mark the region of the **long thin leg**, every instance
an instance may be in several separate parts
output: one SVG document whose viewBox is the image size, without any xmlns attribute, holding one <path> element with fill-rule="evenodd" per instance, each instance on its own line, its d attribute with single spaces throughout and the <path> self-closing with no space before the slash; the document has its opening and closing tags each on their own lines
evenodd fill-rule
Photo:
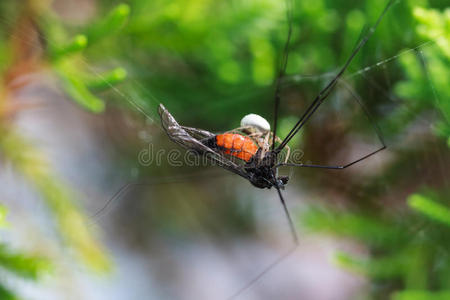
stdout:
<svg viewBox="0 0 450 300">
<path fill-rule="evenodd" d="M 283 196 L 282 195 L 280 188 L 278 185 L 275 185 L 275 187 L 279 196 L 281 202 L 286 216 L 288 220 L 290 228 L 295 244 L 298 244 L 299 240 L 298 241 L 298 236 L 296 232 L 294 224 L 292 220 Z"/>
<path fill-rule="evenodd" d="M 280 163 L 275 166 L 275 168 L 278 168 L 283 166 L 304 167 L 312 168 L 333 169 L 344 169 L 353 165 L 377 153 L 385 149 L 386 147 L 384 144 L 382 147 L 358 159 L 350 163 L 343 165 L 331 166 L 333 165 L 322 165 L 306 164 L 286 163 Z"/>
<path fill-rule="evenodd" d="M 381 14 L 378 18 L 376 22 L 373 26 L 369 28 L 369 32 L 357 45 L 343 66 L 338 73 L 318 95 L 299 120 L 294 126 L 280 145 L 274 150 L 275 154 L 279 153 L 303 126 L 317 109 L 320 105 L 328 96 L 331 92 L 333 88 L 346 70 L 356 55 L 360 50 L 367 42 L 373 34 L 386 13 L 390 7 L 396 0 L 390 0 Z"/>
<path fill-rule="evenodd" d="M 292 254 L 297 249 L 298 245 L 299 244 L 296 244 L 291 248 L 284 254 L 278 258 L 263 270 L 254 278 L 243 287 L 235 293 L 226 299 L 229 300 L 234 299 L 238 296 L 240 295 L 248 289 L 255 283 L 259 280 L 266 274 L 274 268 Z"/>
<path fill-rule="evenodd" d="M 336 169 L 344 169 L 353 165 L 387 148 L 386 146 L 383 135 L 381 131 L 370 112 L 364 104 L 360 96 L 344 81 L 340 80 L 343 84 L 343 85 L 350 93 L 361 107 L 367 118 L 371 124 L 381 144 L 381 147 L 374 151 L 357 159 L 356 160 L 344 165 L 334 165 L 336 166 L 326 165 L 304 164 L 286 163 L 286 162 L 278 164 L 274 167 L 277 168 L 283 166 L 287 166 L 306 167 L 313 168 Z"/>
<path fill-rule="evenodd" d="M 286 69 L 288 60 L 289 50 L 289 46 L 291 38 L 292 32 L 292 0 L 286 0 L 286 6 L 288 25 L 288 34 L 284 48 L 278 75 L 276 82 L 275 91 L 274 111 L 273 132 L 274 136 L 276 136 L 277 130 L 278 114 L 280 102 L 281 82 L 282 78 L 285 74 Z M 275 138 L 272 141 L 272 148 L 271 146 L 272 152 L 275 148 Z"/>
<path fill-rule="evenodd" d="M 283 197 L 280 189 L 278 185 L 274 185 L 277 191 L 284 209 L 284 211 L 287 217 L 295 245 L 291 248 L 284 254 L 273 262 L 262 271 L 254 278 L 243 287 L 231 296 L 226 299 L 230 300 L 233 299 L 240 295 L 251 287 L 255 283 L 259 280 L 266 274 L 274 268 L 292 254 L 299 246 L 299 242 L 297 234 L 292 220 Z M 275 177 L 275 172 L 271 172 L 274 179 Z"/>
<path fill-rule="evenodd" d="M 151 180 L 145 179 L 139 181 L 129 182 L 124 185 L 117 190 L 115 194 L 104 203 L 105 204 L 90 217 L 94 223 L 98 221 L 113 203 L 119 201 L 122 196 L 129 192 L 129 190 L 135 187 L 142 186 L 155 186 L 165 184 L 171 184 L 180 183 L 188 181 L 193 181 L 213 178 L 225 176 L 230 174 L 226 172 L 217 172 L 213 171 L 205 171 L 197 172 L 190 174 L 174 176 L 159 178 L 155 178 Z"/>
</svg>

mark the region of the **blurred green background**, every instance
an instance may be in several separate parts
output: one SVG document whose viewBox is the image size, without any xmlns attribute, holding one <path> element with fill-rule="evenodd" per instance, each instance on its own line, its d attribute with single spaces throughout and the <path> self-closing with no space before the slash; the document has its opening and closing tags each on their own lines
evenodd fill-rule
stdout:
<svg viewBox="0 0 450 300">
<path fill-rule="evenodd" d="M 1 1 L 0 6 L 0 183 L 0 227 L 0 299 L 227 299 L 293 246 L 282 209 L 274 191 L 257 190 L 244 180 L 215 167 L 191 166 L 169 152 L 179 147 L 171 143 L 159 125 L 157 105 L 162 102 L 181 124 L 219 132 L 237 127 L 243 114 L 257 113 L 272 121 L 274 85 L 288 29 L 285 1 L 273 0 L 223 1 L 201 0 L 141 0 L 119 1 L 91 0 Z M 235 299 L 450 299 L 450 152 L 450 9 L 447 1 L 401 0 L 390 9 L 373 36 L 352 63 L 339 84 L 298 136 L 288 144 L 298 155 L 296 162 L 324 164 L 345 164 L 379 147 L 372 123 L 376 122 L 386 138 L 388 149 L 345 170 L 287 169 L 281 171 L 292 176 L 285 194 L 300 236 L 299 248 Z M 279 137 L 285 136 L 302 112 L 346 60 L 358 40 L 375 21 L 388 1 L 294 1 L 293 6 L 292 38 L 286 75 L 282 81 Z M 357 102 L 360 98 L 374 119 L 369 121 Z"/>
</svg>

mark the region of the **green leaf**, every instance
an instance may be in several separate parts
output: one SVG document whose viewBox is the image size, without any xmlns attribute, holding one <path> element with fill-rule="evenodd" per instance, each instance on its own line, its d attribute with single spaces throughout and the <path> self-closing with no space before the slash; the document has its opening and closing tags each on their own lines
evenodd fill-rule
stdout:
<svg viewBox="0 0 450 300">
<path fill-rule="evenodd" d="M 0 285 L 0 299 L 5 300 L 19 300 L 19 298 L 15 296 L 12 292 L 1 284 Z"/>
<path fill-rule="evenodd" d="M 417 27 L 418 33 L 428 38 L 432 39 L 436 39 L 437 44 L 446 56 L 450 58 L 450 27 L 448 25 L 450 18 L 450 14 L 448 8 L 445 12 L 441 12 L 435 9 L 427 9 L 420 7 L 416 7 L 413 12 L 414 16 L 419 23 Z"/>
<path fill-rule="evenodd" d="M 1 205 L 0 206 L 0 228 L 5 227 L 9 224 L 7 223 L 6 219 L 6 215 L 7 211 L 6 207 L 5 207 Z"/>
<path fill-rule="evenodd" d="M 127 75 L 127 73 L 125 69 L 121 68 L 117 68 L 113 70 L 103 74 L 97 74 L 97 76 L 89 79 L 87 79 L 84 81 L 87 87 L 90 89 L 96 90 L 96 91 L 108 89 L 115 85 L 116 85 L 122 82 L 126 79 Z"/>
<path fill-rule="evenodd" d="M 86 32 L 87 37 L 91 44 L 92 44 L 106 37 L 119 31 L 127 21 L 130 13 L 130 7 L 126 4 L 120 4 L 114 8 L 105 18 L 101 20 L 97 23 L 89 27 Z"/>
<path fill-rule="evenodd" d="M 106 253 L 94 238 L 91 228 L 89 227 L 87 218 L 80 210 L 74 202 L 74 192 L 63 182 L 57 178 L 49 163 L 46 158 L 45 154 L 25 140 L 19 135 L 13 131 L 0 128 L 0 151 L 5 159 L 32 184 L 36 191 L 43 199 L 53 214 L 58 231 L 68 245 L 82 262 L 93 270 L 104 273 L 110 270 L 111 265 Z"/>
<path fill-rule="evenodd" d="M 77 77 L 67 73 L 59 72 L 58 74 L 62 80 L 62 84 L 64 89 L 70 97 L 82 106 L 87 109 L 93 112 L 98 113 L 103 111 L 105 106 L 103 101 L 92 94 L 89 90 L 85 84 L 81 79 Z"/>
<path fill-rule="evenodd" d="M 307 211 L 301 218 L 302 223 L 308 227 L 316 231 L 320 231 L 355 238 L 370 244 L 371 245 L 380 245 L 398 243 L 402 237 L 402 233 L 397 230 L 390 224 L 385 223 L 381 220 L 374 219 L 367 216 L 348 213 L 331 213 L 315 208 L 314 208 Z"/>
<path fill-rule="evenodd" d="M 85 49 L 88 44 L 88 40 L 86 36 L 81 34 L 76 36 L 69 42 L 69 43 L 58 48 L 53 50 L 50 56 L 52 60 L 56 60 L 58 59 L 67 57 L 67 56 L 72 54 L 77 53 Z"/>
<path fill-rule="evenodd" d="M 22 277 L 35 280 L 38 278 L 41 273 L 46 272 L 50 270 L 50 263 L 48 260 L 38 257 L 25 255 L 23 254 L 14 253 L 5 246 L 0 244 L 0 266 L 5 269 Z"/>
<path fill-rule="evenodd" d="M 422 194 L 414 194 L 409 196 L 407 201 L 409 206 L 414 210 L 426 216 L 432 220 L 443 223 L 450 226 L 450 209 L 441 204 L 436 202 L 428 197 Z"/>
<path fill-rule="evenodd" d="M 334 259 L 337 264 L 347 269 L 358 272 L 377 279 L 384 279 L 397 278 L 402 277 L 405 272 L 405 264 L 406 260 L 400 255 L 387 256 L 381 259 L 365 259 L 357 258 L 353 257 L 346 253 L 340 252 L 335 255 Z"/>
<path fill-rule="evenodd" d="M 402 291 L 399 291 L 394 293 L 392 297 L 392 300 L 446 300 L 450 299 L 450 291 L 437 291 L 417 290 L 406 290 Z"/>
</svg>

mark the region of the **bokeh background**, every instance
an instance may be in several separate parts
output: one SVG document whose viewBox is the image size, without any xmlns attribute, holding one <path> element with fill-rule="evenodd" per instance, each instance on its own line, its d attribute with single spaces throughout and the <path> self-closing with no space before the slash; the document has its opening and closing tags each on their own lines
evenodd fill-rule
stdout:
<svg viewBox="0 0 450 300">
<path fill-rule="evenodd" d="M 157 105 L 162 102 L 181 124 L 221 133 L 236 127 L 246 113 L 257 113 L 272 121 L 274 85 L 288 29 L 285 1 L 271 0 L 225 1 L 199 0 L 138 0 L 122 1 L 88 0 L 0 1 L 0 227 L 0 299 L 226 299 L 233 296 L 237 299 L 450 299 L 450 154 L 450 85 L 450 9 L 447 1 L 399 0 L 389 11 L 366 46 L 359 53 L 336 88 L 303 130 L 288 145 L 299 154 L 296 162 L 323 164 L 345 164 L 377 148 L 381 144 L 374 130 L 375 122 L 382 132 L 389 148 L 343 171 L 286 168 L 280 171 L 292 177 L 284 193 L 300 237 L 300 245 L 291 252 L 293 242 L 280 202 L 274 190 L 258 190 L 244 180 L 217 167 L 191 165 L 169 153 L 174 149 L 184 153 L 178 146 L 170 142 L 158 123 Z M 387 1 L 293 1 L 292 37 L 286 74 L 283 78 L 279 135 L 283 138 L 321 88 L 329 81 L 383 9 Z M 371 113 L 370 121 L 356 100 L 360 100 Z M 251 281 L 272 265 L 258 281 Z"/>
</svg>

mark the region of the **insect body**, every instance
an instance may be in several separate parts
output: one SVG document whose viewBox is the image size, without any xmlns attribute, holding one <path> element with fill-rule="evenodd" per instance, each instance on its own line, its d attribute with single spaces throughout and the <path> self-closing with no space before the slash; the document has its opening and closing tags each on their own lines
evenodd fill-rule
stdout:
<svg viewBox="0 0 450 300">
<path fill-rule="evenodd" d="M 211 161 L 226 169 L 243 177 L 250 181 L 250 183 L 259 188 L 269 188 L 274 187 L 282 189 L 289 179 L 284 176 L 276 177 L 277 159 L 273 152 L 269 150 L 270 145 L 269 141 L 273 133 L 269 131 L 266 132 L 255 126 L 248 126 L 237 128 L 229 132 L 217 135 L 205 130 L 181 126 L 162 104 L 159 105 L 159 112 L 163 127 L 172 140 L 182 146 L 208 158 Z M 231 160 L 227 156 L 239 158 L 244 164 Z"/>
<path fill-rule="evenodd" d="M 247 162 L 248 162 L 255 156 L 259 149 L 258 145 L 249 137 L 236 133 L 226 133 L 222 134 L 219 134 L 208 140 L 204 142 L 207 145 L 214 149 L 214 148 L 224 150 L 224 154 L 231 155 Z"/>
</svg>

